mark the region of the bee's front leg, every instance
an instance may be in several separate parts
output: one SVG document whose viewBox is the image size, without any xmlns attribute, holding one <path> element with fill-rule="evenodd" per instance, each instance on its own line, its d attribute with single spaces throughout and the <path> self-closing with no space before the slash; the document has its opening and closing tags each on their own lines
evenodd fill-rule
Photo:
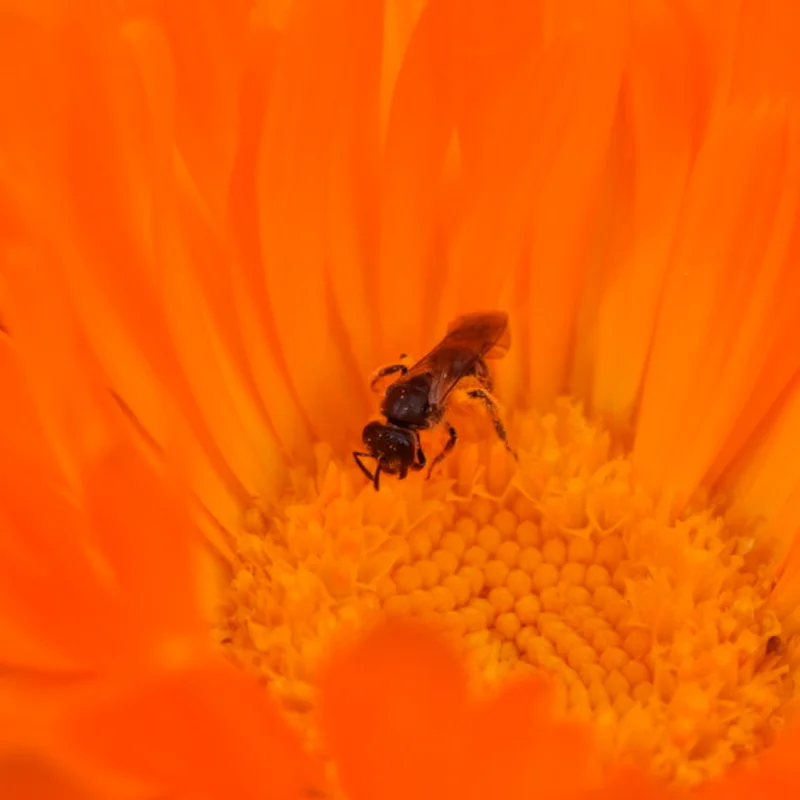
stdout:
<svg viewBox="0 0 800 800">
<path fill-rule="evenodd" d="M 370 387 L 373 391 L 377 391 L 378 385 L 382 379 L 396 374 L 401 376 L 407 372 L 413 360 L 406 354 L 401 354 L 397 363 L 387 365 L 376 370 L 372 375 L 370 379 Z"/>
<path fill-rule="evenodd" d="M 411 464 L 410 468 L 415 471 L 420 471 L 425 468 L 427 461 L 425 454 L 422 448 L 419 432 L 415 430 L 416 444 L 416 457 L 415 462 Z"/>
</svg>

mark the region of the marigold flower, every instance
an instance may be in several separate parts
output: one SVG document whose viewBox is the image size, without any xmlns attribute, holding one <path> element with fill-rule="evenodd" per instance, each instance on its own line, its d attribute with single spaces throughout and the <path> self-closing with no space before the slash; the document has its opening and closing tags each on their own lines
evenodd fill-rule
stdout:
<svg viewBox="0 0 800 800">
<path fill-rule="evenodd" d="M 564 796 L 792 796 L 796 791 L 800 482 L 795 460 L 799 428 L 800 170 L 800 10 L 782 1 L 728 3 L 687 0 L 499 0 L 295 0 L 291 2 L 0 0 L 0 340 L 2 463 L 0 489 L 0 794 L 4 797 L 327 797 L 353 799 Z M 515 461 L 480 408 L 455 395 L 446 412 L 459 442 L 432 477 L 386 478 L 377 493 L 349 458 L 363 425 L 379 411 L 367 376 L 401 352 L 422 356 L 460 313 L 498 308 L 510 313 L 512 349 L 492 370 Z M 429 457 L 445 444 L 442 430 L 421 433 Z"/>
</svg>

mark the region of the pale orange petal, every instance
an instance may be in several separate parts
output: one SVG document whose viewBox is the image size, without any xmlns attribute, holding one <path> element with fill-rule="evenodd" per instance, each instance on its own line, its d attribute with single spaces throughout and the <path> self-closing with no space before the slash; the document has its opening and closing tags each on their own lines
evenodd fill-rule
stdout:
<svg viewBox="0 0 800 800">
<path fill-rule="evenodd" d="M 162 306 L 165 258 L 177 234 L 170 187 L 172 164 L 169 88 L 171 84 L 163 58 L 164 43 L 152 28 L 117 25 L 107 9 L 95 15 L 56 4 L 47 23 L 25 10 L 13 17 L 13 47 L 22 47 L 37 60 L 30 79 L 54 93 L 34 106 L 19 98 L 19 80 L 0 85 L 4 100 L 20 109 L 3 134 L 16 169 L 6 182 L 23 241 L 16 250 L 25 254 L 25 238 L 35 234 L 50 247 L 26 257 L 43 263 L 37 279 L 31 272 L 32 286 L 7 287 L 14 296 L 13 310 L 20 309 L 30 293 L 52 293 L 61 321 L 74 311 L 91 350 L 104 369 L 109 383 L 150 437 L 162 447 L 176 424 L 188 427 L 193 438 L 191 483 L 215 516 L 227 527 L 238 523 L 236 507 L 256 491 L 244 489 L 218 448 L 226 438 L 209 429 L 178 361 Z M 38 158 L 32 159 L 22 132 L 29 127 L 66 133 L 37 142 Z M 41 335 L 35 341 L 41 357 L 56 358 Z M 27 313 L 17 337 L 24 341 Z M 51 386 L 46 396 L 59 397 Z M 42 331 L 58 324 L 53 320 Z"/>
<path fill-rule="evenodd" d="M 261 404 L 278 441 L 289 458 L 293 460 L 310 451 L 310 430 L 297 401 L 277 346 L 277 337 L 264 282 L 259 229 L 260 219 L 257 176 L 263 123 L 271 92 L 275 65 L 282 39 L 278 31 L 256 17 L 248 31 L 246 59 L 240 104 L 240 135 L 230 192 L 228 218 L 233 256 L 229 262 L 233 307 L 241 340 L 242 356 L 248 367 L 246 373 L 252 382 L 254 395 Z"/>
<path fill-rule="evenodd" d="M 127 629 L 125 639 L 129 641 L 129 663 L 140 657 L 149 658 L 153 647 L 164 648 L 165 652 L 157 652 L 156 657 L 180 660 L 192 654 L 191 648 L 201 649 L 208 644 L 206 625 L 200 616 L 191 548 L 197 546 L 196 533 L 190 523 L 186 509 L 178 504 L 177 493 L 172 493 L 163 476 L 155 472 L 132 450 L 119 449 L 88 467 L 85 474 L 88 519 L 92 525 L 96 540 L 114 572 L 115 586 L 125 605 L 125 617 L 117 620 L 117 629 Z M 146 634 L 144 640 L 135 641 L 139 632 Z"/>
<path fill-rule="evenodd" d="M 792 268 L 784 263 L 800 198 L 800 138 L 781 107 L 767 104 L 756 110 L 738 104 L 720 112 L 699 155 L 689 187 L 682 226 L 673 254 L 643 392 L 634 455 L 645 481 L 681 502 L 686 500 L 706 474 L 742 409 L 755 379 L 763 369 L 776 328 L 773 306 L 788 286 L 782 278 Z"/>
<path fill-rule="evenodd" d="M 62 488 L 50 482 L 47 477 L 28 469 L 21 458 L 7 457 L 0 462 L 0 552 L 0 661 L 3 665 L 45 671 L 56 670 L 79 671 L 89 669 L 105 657 L 109 634 L 113 638 L 119 607 L 115 594 L 102 584 L 88 554 L 92 545 L 91 536 L 73 505 L 65 496 Z"/>
<path fill-rule="evenodd" d="M 433 261 L 439 206 L 438 184 L 441 179 L 448 144 L 454 134 L 457 99 L 451 52 L 440 44 L 452 10 L 451 0 L 431 0 L 423 9 L 410 37 L 393 92 L 382 163 L 381 218 L 378 267 L 373 282 L 375 293 L 380 357 L 390 360 L 405 352 L 420 356 L 441 331 L 436 312 L 447 270 L 446 263 Z"/>
<path fill-rule="evenodd" d="M 4 251 L 3 278 L 8 302 L 6 316 L 14 335 L 9 346 L 20 369 L 31 407 L 49 443 L 59 473 L 57 477 L 68 484 L 77 480 L 79 466 L 83 459 L 101 452 L 109 443 L 109 431 L 102 414 L 102 395 L 99 389 L 100 378 L 81 338 L 69 309 L 63 301 L 64 287 L 57 270 L 51 267 L 47 250 L 23 239 L 6 245 Z M 6 419 L 4 424 L 13 426 L 13 419 Z"/>
<path fill-rule="evenodd" d="M 470 204 L 452 251 L 453 293 L 458 310 L 485 308 L 507 297 L 515 319 L 514 350 L 525 355 L 519 362 L 518 383 L 510 399 L 547 405 L 566 388 L 578 295 L 588 257 L 607 150 L 623 66 L 625 29 L 622 3 L 613 3 L 600 14 L 574 4 L 549 8 L 547 46 L 535 46 L 502 94 L 489 106 L 469 192 Z"/>
<path fill-rule="evenodd" d="M 217 221 L 224 218 L 237 146 L 239 110 L 239 89 L 243 72 L 248 16 L 251 4 L 245 0 L 201 0 L 190 7 L 179 0 L 154 0 L 148 3 L 151 20 L 162 26 L 168 42 L 175 83 L 175 131 L 176 143 L 208 211 Z"/>
<path fill-rule="evenodd" d="M 589 319 L 597 328 L 579 331 L 590 345 L 578 366 L 588 377 L 592 407 L 623 425 L 629 420 L 637 400 L 648 357 L 665 274 L 691 164 L 702 129 L 702 93 L 708 90 L 692 39 L 693 30 L 688 29 L 671 3 L 638 3 L 633 6 L 632 44 L 620 97 L 615 141 L 610 164 L 608 207 L 601 215 L 609 218 L 608 272 L 602 276 L 599 289 L 586 297 Z"/>
<path fill-rule="evenodd" d="M 354 136 L 354 124 L 369 124 L 370 115 L 377 136 L 378 113 L 377 96 L 380 63 L 377 50 L 363 44 L 378 37 L 381 23 L 380 4 L 373 0 L 366 4 L 345 0 L 321 8 L 305 1 L 295 4 L 275 76 L 261 143 L 258 196 L 262 253 L 270 306 L 285 363 L 300 404 L 315 433 L 344 449 L 368 412 L 365 393 L 352 391 L 363 382 L 348 328 L 358 324 L 362 338 L 367 330 L 364 321 L 344 321 L 335 301 L 331 270 L 335 256 L 328 244 L 331 179 L 340 168 L 336 149 L 342 136 Z M 360 297 L 365 289 L 367 260 L 353 266 L 351 291 Z M 354 148 L 356 141 L 345 141 L 346 148 Z M 357 212 L 347 223 L 355 226 Z"/>
</svg>

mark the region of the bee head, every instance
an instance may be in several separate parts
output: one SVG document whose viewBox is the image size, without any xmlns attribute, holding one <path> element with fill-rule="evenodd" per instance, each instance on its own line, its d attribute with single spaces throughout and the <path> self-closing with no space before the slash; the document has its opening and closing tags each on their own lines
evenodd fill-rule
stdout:
<svg viewBox="0 0 800 800">
<path fill-rule="evenodd" d="M 382 472 L 394 475 L 399 474 L 403 477 L 416 458 L 416 438 L 412 431 L 390 424 L 374 421 L 367 424 L 363 430 L 362 439 L 369 453 L 377 460 Z"/>
</svg>

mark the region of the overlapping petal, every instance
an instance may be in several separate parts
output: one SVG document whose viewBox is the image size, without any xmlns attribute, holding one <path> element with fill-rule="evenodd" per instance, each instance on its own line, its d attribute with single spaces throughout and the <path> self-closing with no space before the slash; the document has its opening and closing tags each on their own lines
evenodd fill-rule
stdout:
<svg viewBox="0 0 800 800">
<path fill-rule="evenodd" d="M 549 798 L 578 796 L 592 788 L 591 744 L 586 730 L 575 724 L 554 722 L 550 715 L 550 697 L 545 683 L 534 681 L 507 684 L 493 697 L 478 701 L 470 692 L 465 667 L 456 653 L 425 629 L 397 623 L 337 651 L 320 680 L 320 715 L 328 746 L 337 763 L 342 786 L 351 800 L 399 800 L 413 794 L 422 798 L 440 798 L 453 795 L 466 798 L 499 797 L 521 800 L 543 791 Z"/>
<path fill-rule="evenodd" d="M 198 568 L 205 546 L 185 481 L 180 479 L 177 464 L 165 465 L 109 387 L 59 280 L 60 274 L 35 259 L 36 252 L 7 238 L 3 273 L 9 334 L 2 334 L 4 401 L 10 413 L 0 420 L 0 440 L 4 452 L 0 490 L 0 782 L 8 797 L 43 796 L 112 797 L 173 796 L 303 796 L 318 778 L 300 743 L 256 682 L 242 675 L 212 650 L 204 601 L 206 575 Z M 41 284 L 42 273 L 53 280 Z"/>
</svg>

